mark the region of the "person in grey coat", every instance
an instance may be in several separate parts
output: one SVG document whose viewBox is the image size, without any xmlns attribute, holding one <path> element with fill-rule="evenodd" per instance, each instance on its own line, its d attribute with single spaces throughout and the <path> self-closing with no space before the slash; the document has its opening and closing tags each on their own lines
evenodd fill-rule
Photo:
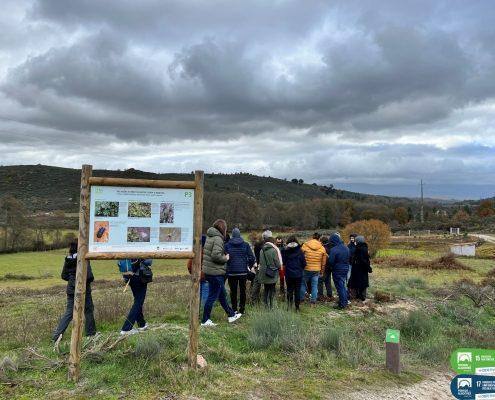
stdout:
<svg viewBox="0 0 495 400">
<path fill-rule="evenodd" d="M 209 285 L 209 294 L 204 306 L 202 321 L 201 326 L 215 326 L 211 319 L 211 312 L 214 304 L 218 299 L 228 318 L 229 324 L 240 318 L 242 314 L 235 312 L 228 303 L 225 290 L 226 268 L 226 264 L 229 259 L 229 255 L 225 253 L 224 243 L 227 231 L 227 225 L 225 221 L 220 219 L 215 221 L 212 227 L 207 230 L 207 236 L 203 251 L 203 264 L 202 266 L 205 278 Z"/>
<path fill-rule="evenodd" d="M 69 252 L 65 259 L 61 275 L 62 279 L 68 282 L 66 290 L 67 296 L 67 300 L 66 309 L 52 335 L 53 342 L 58 342 L 72 320 L 73 315 L 76 275 L 77 261 L 77 252 L 78 244 L 76 240 L 75 242 L 70 243 Z M 94 280 L 94 278 L 90 264 L 88 261 L 87 270 L 87 277 L 85 303 L 85 330 L 87 336 L 94 336 L 96 333 L 96 325 L 94 315 L 94 308 L 91 290 L 91 284 Z"/>
</svg>

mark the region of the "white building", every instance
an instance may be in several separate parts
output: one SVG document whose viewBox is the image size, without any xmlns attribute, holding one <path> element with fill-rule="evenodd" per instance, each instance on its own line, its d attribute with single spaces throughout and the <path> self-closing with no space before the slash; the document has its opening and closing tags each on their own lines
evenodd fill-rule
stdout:
<svg viewBox="0 0 495 400">
<path fill-rule="evenodd" d="M 461 256 L 470 256 L 475 257 L 476 247 L 475 243 L 457 243 L 455 244 L 451 244 L 450 246 L 450 250 L 453 254 Z"/>
</svg>

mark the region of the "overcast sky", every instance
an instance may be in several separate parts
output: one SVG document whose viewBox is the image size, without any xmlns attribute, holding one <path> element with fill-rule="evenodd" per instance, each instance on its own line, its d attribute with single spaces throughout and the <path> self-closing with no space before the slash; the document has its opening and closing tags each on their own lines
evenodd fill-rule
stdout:
<svg viewBox="0 0 495 400">
<path fill-rule="evenodd" d="M 495 7 L 492 0 L 357 1 L 143 0 L 3 0 L 0 23 L 0 164 L 44 164 L 73 167 L 92 162 L 95 168 L 133 168 L 161 172 L 179 172 L 202 168 L 208 172 L 245 171 L 284 178 L 303 177 L 307 182 L 414 183 L 422 178 L 431 184 L 495 183 Z"/>
</svg>

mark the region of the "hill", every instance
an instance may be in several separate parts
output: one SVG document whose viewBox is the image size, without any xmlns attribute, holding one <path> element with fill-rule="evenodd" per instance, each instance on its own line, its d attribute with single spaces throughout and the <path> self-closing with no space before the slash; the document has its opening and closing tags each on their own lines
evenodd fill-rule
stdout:
<svg viewBox="0 0 495 400">
<path fill-rule="evenodd" d="M 1 195 L 11 194 L 24 203 L 27 208 L 32 211 L 44 211 L 63 210 L 67 212 L 78 212 L 80 170 L 76 169 L 39 165 L 20 165 L 18 166 L 0 166 L 0 191 Z M 378 203 L 389 203 L 394 198 L 356 193 L 348 191 L 335 189 L 331 186 L 321 186 L 314 184 L 295 183 L 286 180 L 269 177 L 262 177 L 246 173 L 237 173 L 233 174 L 205 174 L 205 188 L 206 192 L 234 193 L 239 192 L 257 200 L 264 202 L 278 201 L 289 202 L 322 198 L 348 199 Z M 193 179 L 192 174 L 165 173 L 161 174 L 142 171 L 134 169 L 122 170 L 93 170 L 93 176 L 132 178 L 155 179 L 188 180 Z"/>
</svg>

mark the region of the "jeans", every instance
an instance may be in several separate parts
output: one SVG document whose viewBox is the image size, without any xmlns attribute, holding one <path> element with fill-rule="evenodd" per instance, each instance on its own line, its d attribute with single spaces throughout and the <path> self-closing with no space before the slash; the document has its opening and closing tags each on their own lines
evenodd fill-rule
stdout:
<svg viewBox="0 0 495 400">
<path fill-rule="evenodd" d="M 339 306 L 343 308 L 348 306 L 348 294 L 346 286 L 347 277 L 348 271 L 348 266 L 345 267 L 338 267 L 333 269 L 332 273 L 334 282 L 339 298 Z"/>
<path fill-rule="evenodd" d="M 264 287 L 263 298 L 265 306 L 269 308 L 273 308 L 273 299 L 275 294 L 276 288 L 275 290 L 276 284 L 274 283 L 272 284 L 264 284 Z"/>
<path fill-rule="evenodd" d="M 332 291 L 331 278 L 331 272 L 327 269 L 326 268 L 323 277 L 320 276 L 318 280 L 318 291 L 319 295 L 323 295 L 324 294 L 323 285 L 325 285 L 326 292 L 328 297 L 332 297 L 333 295 Z"/>
<path fill-rule="evenodd" d="M 233 311 L 239 311 L 242 315 L 245 311 L 246 297 L 246 287 L 247 275 L 240 275 L 238 276 L 229 276 L 228 280 L 230 291 L 230 295 L 232 307 Z M 240 296 L 239 309 L 238 307 L 237 294 L 238 296 L 238 289 L 239 287 Z"/>
<path fill-rule="evenodd" d="M 235 313 L 229 305 L 227 301 L 225 287 L 225 276 L 221 275 L 220 276 L 210 275 L 205 274 L 205 278 L 209 285 L 209 291 L 207 299 L 204 306 L 204 310 L 203 314 L 202 323 L 204 323 L 211 318 L 211 312 L 214 304 L 218 299 L 222 307 L 229 317 L 235 316 Z"/>
<path fill-rule="evenodd" d="M 66 309 L 60 320 L 58 325 L 54 331 L 52 337 L 53 340 L 56 341 L 60 335 L 64 333 L 72 320 L 73 316 L 74 300 L 74 294 L 67 294 L 67 302 Z M 87 336 L 91 336 L 95 335 L 96 331 L 96 327 L 94 315 L 94 306 L 93 304 L 91 290 L 87 290 L 85 298 L 85 331 Z"/>
<path fill-rule="evenodd" d="M 134 302 L 124 323 L 121 331 L 131 331 L 136 322 L 138 327 L 144 327 L 146 324 L 143 313 L 143 308 L 146 296 L 147 289 L 147 285 L 139 281 L 137 277 L 131 277 L 129 285 L 132 291 L 134 298 Z"/>
<path fill-rule="evenodd" d="M 306 269 L 303 273 L 303 281 L 300 290 L 300 298 L 304 298 L 306 292 L 307 292 L 308 283 L 310 280 L 311 290 L 311 302 L 316 304 L 318 293 L 318 283 L 319 271 L 306 271 Z"/>
<path fill-rule="evenodd" d="M 204 307 L 204 305 L 208 296 L 209 290 L 209 285 L 207 281 L 206 280 L 200 282 L 200 308 Z"/>
<path fill-rule="evenodd" d="M 294 304 L 296 310 L 299 310 L 300 302 L 301 287 L 302 277 L 294 278 L 286 277 L 287 290 L 287 294 L 288 306 L 290 309 Z"/>
</svg>

